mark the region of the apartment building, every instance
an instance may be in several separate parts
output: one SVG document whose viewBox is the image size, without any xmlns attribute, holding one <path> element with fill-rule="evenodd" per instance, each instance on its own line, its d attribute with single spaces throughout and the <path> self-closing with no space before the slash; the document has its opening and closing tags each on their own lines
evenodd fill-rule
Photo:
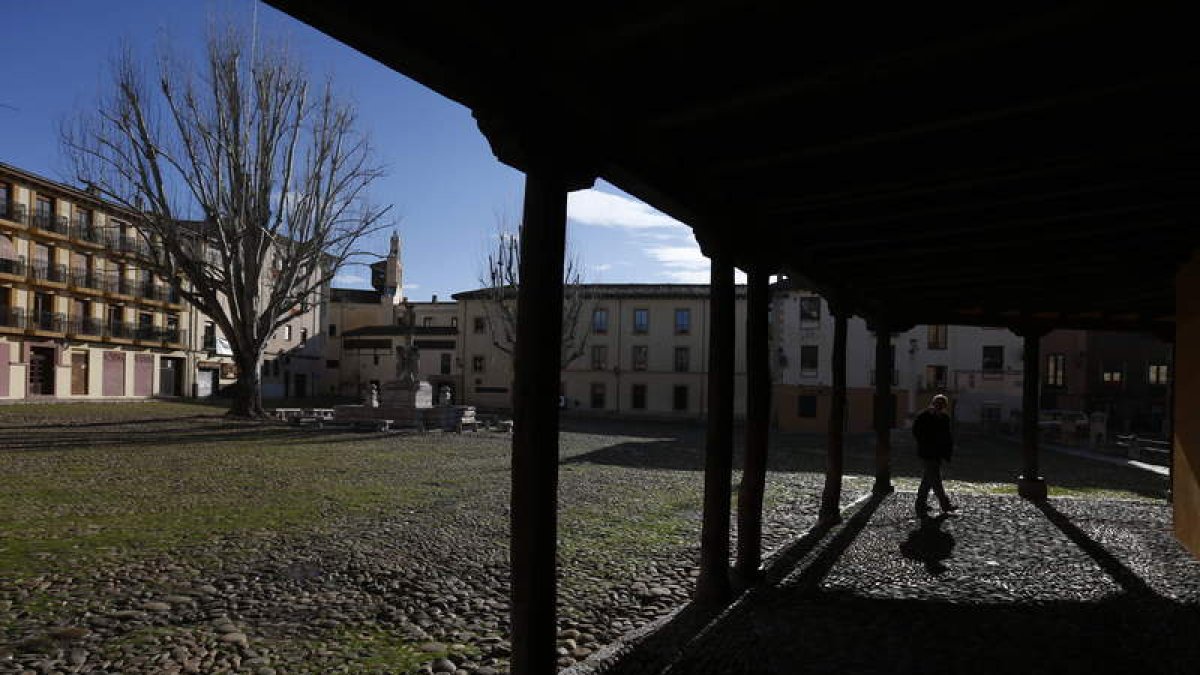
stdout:
<svg viewBox="0 0 1200 675">
<path fill-rule="evenodd" d="M 196 362 L 189 325 L 194 325 L 194 315 L 163 279 L 156 278 L 144 263 L 153 243 L 140 235 L 126 214 L 88 193 L 0 163 L 0 401 L 67 399 L 114 399 L 191 394 Z"/>
<path fill-rule="evenodd" d="M 898 427 L 927 404 L 926 400 L 937 392 L 949 395 L 956 421 L 970 423 L 1004 423 L 1021 409 L 1023 339 L 1006 329 L 924 324 L 890 337 L 894 368 L 892 378 L 896 423 Z M 832 380 L 831 360 L 835 323 L 827 302 L 816 293 L 785 280 L 772 287 L 771 320 L 773 403 L 775 425 L 784 430 L 826 431 Z M 874 425 L 875 338 L 862 318 L 855 317 L 847 322 L 847 430 L 868 432 Z"/>
<path fill-rule="evenodd" d="M 582 355 L 567 365 L 562 374 L 560 394 L 567 409 L 587 413 L 668 418 L 699 418 L 706 412 L 707 393 L 709 285 L 689 284 L 592 284 L 583 286 L 584 304 L 577 333 L 589 335 Z M 487 408 L 511 408 L 512 361 L 509 355 L 495 345 L 489 329 L 486 292 L 478 290 L 455 294 L 460 310 L 462 360 L 465 367 L 463 391 L 466 403 Z M 735 411 L 743 415 L 746 388 L 744 331 L 738 331 L 736 344 Z M 739 326 L 745 325 L 745 287 L 736 288 L 736 319 Z"/>
</svg>

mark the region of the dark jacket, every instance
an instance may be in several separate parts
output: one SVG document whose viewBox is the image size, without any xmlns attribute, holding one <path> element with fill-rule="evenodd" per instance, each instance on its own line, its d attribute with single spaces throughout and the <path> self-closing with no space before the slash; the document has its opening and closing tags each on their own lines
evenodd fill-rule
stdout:
<svg viewBox="0 0 1200 675">
<path fill-rule="evenodd" d="M 926 409 L 917 416 L 912 427 L 912 432 L 918 447 L 918 455 L 923 459 L 933 459 L 950 460 L 953 449 L 953 439 L 951 434 L 950 419 L 948 414 L 935 412 L 931 409 Z"/>
</svg>

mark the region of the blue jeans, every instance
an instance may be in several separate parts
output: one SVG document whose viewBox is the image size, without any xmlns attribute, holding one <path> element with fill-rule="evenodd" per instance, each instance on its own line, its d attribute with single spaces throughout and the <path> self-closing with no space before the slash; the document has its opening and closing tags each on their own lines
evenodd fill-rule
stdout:
<svg viewBox="0 0 1200 675">
<path fill-rule="evenodd" d="M 918 490 L 916 504 L 918 508 L 924 508 L 928 503 L 928 496 L 931 488 L 937 498 L 943 510 L 951 504 L 945 492 L 940 471 L 941 459 L 921 459 L 924 466 L 923 476 Z"/>
</svg>

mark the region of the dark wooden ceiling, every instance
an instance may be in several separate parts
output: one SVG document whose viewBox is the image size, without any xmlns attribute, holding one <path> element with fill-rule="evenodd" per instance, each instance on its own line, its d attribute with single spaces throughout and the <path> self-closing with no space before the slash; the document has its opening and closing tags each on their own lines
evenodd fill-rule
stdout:
<svg viewBox="0 0 1200 675">
<path fill-rule="evenodd" d="M 585 175 L 597 175 L 691 225 L 704 248 L 732 250 L 740 266 L 761 265 L 796 275 L 829 292 L 836 290 L 860 313 L 901 323 L 1013 324 L 1031 319 L 1062 326 L 1169 330 L 1172 322 L 1174 269 L 1200 245 L 1200 231 L 1192 221 L 1200 199 L 1200 56 L 1189 20 L 1160 6 L 1077 3 L 986 9 L 969 2 L 952 11 L 919 13 L 907 2 L 885 10 L 863 7 L 812 8 L 798 2 L 595 2 L 582 11 L 474 1 L 389 5 L 389 15 L 316 0 L 268 0 L 284 11 L 472 109 L 500 160 L 524 170 L 551 155 Z"/>
</svg>

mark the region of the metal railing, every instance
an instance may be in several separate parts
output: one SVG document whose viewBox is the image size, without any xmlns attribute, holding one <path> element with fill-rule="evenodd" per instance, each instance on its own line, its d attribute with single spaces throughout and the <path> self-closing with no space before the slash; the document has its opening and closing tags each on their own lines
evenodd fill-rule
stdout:
<svg viewBox="0 0 1200 675">
<path fill-rule="evenodd" d="M 103 323 L 100 319 L 93 317 L 73 317 L 69 319 L 67 332 L 75 335 L 100 336 L 104 334 L 104 328 Z"/>
<path fill-rule="evenodd" d="M 11 328 L 25 328 L 26 322 L 26 314 L 23 308 L 4 306 L 0 306 L 0 326 Z"/>
<path fill-rule="evenodd" d="M 94 271 L 80 270 L 72 270 L 70 273 L 70 285 L 77 287 L 86 288 L 96 290 L 105 290 L 107 286 L 102 275 Z"/>
<path fill-rule="evenodd" d="M 52 214 L 38 213 L 34 215 L 32 226 L 38 229 L 63 235 L 69 235 L 70 231 L 69 222 L 66 216 Z"/>
<path fill-rule="evenodd" d="M 31 267 L 32 277 L 36 280 L 58 283 L 66 283 L 68 278 L 66 265 L 60 264 L 50 264 L 45 261 L 35 260 Z"/>
<path fill-rule="evenodd" d="M 15 258 L 0 258 L 0 273 L 15 275 L 20 276 L 25 276 L 27 272 L 27 267 L 25 259 L 22 255 Z"/>
<path fill-rule="evenodd" d="M 32 312 L 28 318 L 28 328 L 45 331 L 61 333 L 65 332 L 66 324 L 66 318 L 63 313 L 47 312 Z"/>
<path fill-rule="evenodd" d="M 85 241 L 100 245 L 106 244 L 106 239 L 104 229 L 95 225 L 89 221 L 76 220 L 72 228 L 71 236 L 76 239 Z"/>
<path fill-rule="evenodd" d="M 130 323 L 109 321 L 104 324 L 103 331 L 104 336 L 110 338 L 129 339 L 133 339 L 136 331 L 136 326 Z"/>
<path fill-rule="evenodd" d="M 215 351 L 217 342 L 215 334 L 204 334 L 202 344 L 202 349 L 208 351 Z"/>
<path fill-rule="evenodd" d="M 0 216 L 12 221 L 24 224 L 28 224 L 27 209 L 26 205 L 9 201 L 6 205 L 4 209 L 0 212 Z"/>
</svg>

